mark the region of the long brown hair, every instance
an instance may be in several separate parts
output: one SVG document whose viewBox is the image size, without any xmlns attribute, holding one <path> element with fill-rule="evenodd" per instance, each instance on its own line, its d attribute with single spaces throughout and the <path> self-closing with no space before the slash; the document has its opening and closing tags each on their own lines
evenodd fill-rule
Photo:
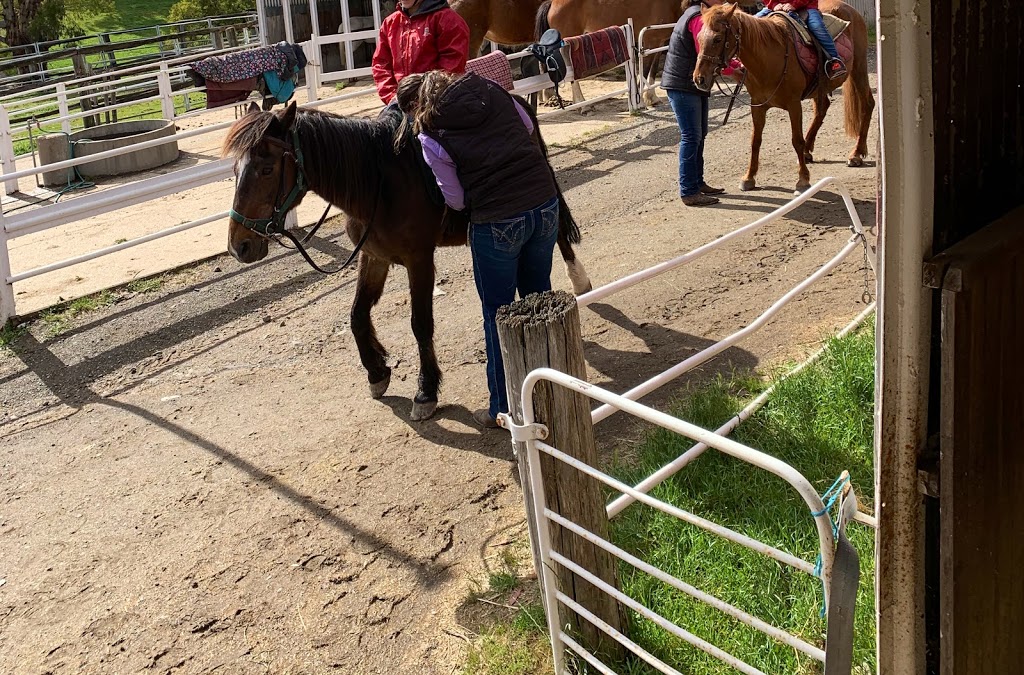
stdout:
<svg viewBox="0 0 1024 675">
<path fill-rule="evenodd" d="M 451 84 L 462 76 L 442 70 L 435 70 L 422 74 L 413 74 L 403 78 L 399 84 L 395 100 L 405 117 L 396 133 L 396 147 L 409 131 L 411 125 L 413 132 L 418 134 L 424 130 L 433 129 L 434 120 L 439 111 L 441 98 Z"/>
</svg>

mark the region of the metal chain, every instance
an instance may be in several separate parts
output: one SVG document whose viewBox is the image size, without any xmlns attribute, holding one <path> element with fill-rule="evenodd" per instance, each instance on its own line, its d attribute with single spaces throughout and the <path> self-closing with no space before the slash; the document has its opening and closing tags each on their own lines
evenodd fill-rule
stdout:
<svg viewBox="0 0 1024 675">
<path fill-rule="evenodd" d="M 868 243 L 865 236 L 861 233 L 860 237 L 862 245 L 863 257 L 863 267 L 864 289 L 861 300 L 865 305 L 870 304 L 873 298 L 873 295 L 871 291 L 868 270 L 870 266 L 870 263 L 867 251 Z"/>
</svg>

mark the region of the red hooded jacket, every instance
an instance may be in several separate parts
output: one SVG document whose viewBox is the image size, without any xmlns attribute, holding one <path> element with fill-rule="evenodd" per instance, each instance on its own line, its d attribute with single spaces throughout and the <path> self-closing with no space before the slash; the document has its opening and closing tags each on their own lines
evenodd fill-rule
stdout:
<svg viewBox="0 0 1024 675">
<path fill-rule="evenodd" d="M 372 61 L 372 73 L 380 97 L 385 104 L 390 103 L 396 94 L 398 82 L 406 76 L 438 69 L 456 73 L 464 73 L 468 56 L 469 40 L 469 28 L 465 20 L 449 7 L 447 0 L 425 0 L 409 14 L 399 6 L 382 24 L 377 48 Z"/>
</svg>

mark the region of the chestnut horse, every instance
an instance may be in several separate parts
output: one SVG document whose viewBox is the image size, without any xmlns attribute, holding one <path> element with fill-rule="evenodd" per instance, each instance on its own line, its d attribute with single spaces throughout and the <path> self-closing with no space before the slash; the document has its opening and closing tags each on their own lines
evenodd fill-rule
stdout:
<svg viewBox="0 0 1024 675">
<path fill-rule="evenodd" d="M 434 255 L 435 247 L 466 245 L 469 226 L 466 216 L 436 203 L 430 196 L 420 149 L 409 133 L 395 149 L 397 122 L 392 115 L 378 120 L 349 119 L 316 110 L 297 110 L 294 103 L 278 113 L 260 111 L 254 103 L 247 114 L 233 124 L 224 142 L 224 155 L 235 158 L 236 185 L 229 227 L 228 251 L 240 262 L 252 263 L 267 257 L 269 237 L 285 236 L 299 241 L 284 231 L 284 217 L 311 190 L 346 213 L 346 230 L 358 253 L 358 279 L 351 312 L 351 329 L 367 374 L 371 396 L 381 398 L 390 384 L 391 368 L 386 365 L 387 352 L 377 338 L 370 313 L 381 297 L 392 264 L 406 267 L 411 297 L 412 329 L 419 348 L 420 372 L 410 419 L 428 419 L 436 408 L 442 375 L 434 351 L 433 291 L 435 278 Z M 570 244 L 579 242 L 579 230 L 559 190 L 560 215 L 558 243 L 576 294 L 588 291 L 591 285 Z M 547 151 L 537 130 L 534 137 L 546 159 Z"/>
<path fill-rule="evenodd" d="M 485 38 L 502 45 L 518 45 L 534 42 L 535 17 L 542 0 L 450 0 L 450 5 L 467 23 L 470 29 L 469 55 L 471 59 L 478 55 Z"/>
<path fill-rule="evenodd" d="M 753 123 L 750 164 L 741 185 L 743 191 L 755 189 L 763 131 L 768 108 L 779 108 L 788 111 L 792 133 L 792 144 L 799 162 L 797 193 L 810 188 L 810 176 L 807 163 L 812 162 L 815 139 L 830 105 L 830 93 L 842 84 L 845 113 L 845 130 L 856 142 L 848 160 L 849 167 L 860 167 L 868 151 L 866 142 L 875 101 L 868 81 L 867 50 L 868 39 L 866 23 L 859 12 L 840 0 L 821 0 L 819 9 L 851 23 L 846 30 L 853 44 L 853 57 L 846 63 L 848 74 L 832 81 L 820 74 L 816 88 L 807 96 L 814 101 L 814 116 L 805 138 L 802 131 L 802 96 L 811 83 L 796 61 L 793 30 L 784 17 L 774 16 L 756 18 L 736 9 L 736 5 L 718 5 L 703 11 L 704 27 L 698 37 L 701 47 L 693 78 L 697 86 L 709 90 L 716 75 L 732 57 L 738 57 L 747 70 L 746 85 L 751 101 L 751 115 Z"/>
<path fill-rule="evenodd" d="M 538 39 L 546 28 L 555 28 L 564 36 L 576 36 L 588 32 L 594 32 L 608 27 L 625 25 L 631 18 L 638 37 L 641 28 L 662 24 L 674 24 L 682 14 L 681 0 L 645 0 L 641 2 L 634 0 L 545 0 L 536 13 L 536 29 L 534 39 Z M 650 87 L 645 89 L 644 100 L 649 107 L 659 103 L 654 86 L 656 71 L 662 54 L 645 57 L 642 72 Z M 661 30 L 653 30 L 648 33 L 657 37 L 648 41 L 644 49 L 667 45 L 671 34 L 671 28 Z"/>
</svg>

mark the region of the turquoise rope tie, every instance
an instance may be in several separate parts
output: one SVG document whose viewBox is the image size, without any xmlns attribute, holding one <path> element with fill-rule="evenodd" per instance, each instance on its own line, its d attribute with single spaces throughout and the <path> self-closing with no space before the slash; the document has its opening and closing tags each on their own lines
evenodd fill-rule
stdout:
<svg viewBox="0 0 1024 675">
<path fill-rule="evenodd" d="M 832 530 L 834 539 L 838 538 L 839 530 L 838 522 L 833 520 L 829 514 L 834 505 L 841 495 L 844 487 L 851 481 L 849 476 L 844 477 L 840 476 L 828 489 L 821 497 L 824 504 L 824 508 L 817 512 L 812 512 L 812 517 L 817 518 L 823 515 L 828 516 Z M 826 614 L 825 598 L 826 596 L 825 581 L 822 577 L 822 569 L 823 561 L 819 551 L 814 569 L 814 574 L 822 581 L 823 593 L 823 600 L 820 612 L 820 616 L 824 618 Z"/>
</svg>

